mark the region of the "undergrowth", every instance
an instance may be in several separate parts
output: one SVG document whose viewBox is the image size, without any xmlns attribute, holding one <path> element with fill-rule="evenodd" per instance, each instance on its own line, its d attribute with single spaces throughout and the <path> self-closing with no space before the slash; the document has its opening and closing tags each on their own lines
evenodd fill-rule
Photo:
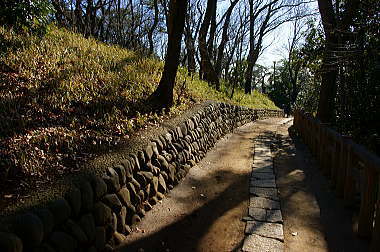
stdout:
<svg viewBox="0 0 380 252">
<path fill-rule="evenodd" d="M 256 92 L 251 95 L 246 95 L 240 90 L 236 90 L 232 101 L 228 98 L 231 91 L 224 84 L 222 92 L 218 92 L 196 77 L 189 77 L 186 70 L 181 68 L 176 80 L 175 97 L 176 104 L 168 113 L 160 115 L 149 113 L 145 101 L 158 85 L 163 69 L 163 62 L 154 58 L 144 57 L 134 52 L 115 46 L 108 45 L 50 25 L 45 36 L 41 38 L 25 34 L 21 35 L 0 26 L 0 172 L 2 179 L 20 174 L 38 176 L 49 174 L 61 174 L 68 170 L 77 171 L 79 162 L 90 158 L 97 150 L 118 144 L 136 130 L 158 123 L 165 118 L 173 116 L 189 108 L 193 102 L 208 99 L 232 103 L 253 108 L 277 108 L 266 96 Z"/>
</svg>

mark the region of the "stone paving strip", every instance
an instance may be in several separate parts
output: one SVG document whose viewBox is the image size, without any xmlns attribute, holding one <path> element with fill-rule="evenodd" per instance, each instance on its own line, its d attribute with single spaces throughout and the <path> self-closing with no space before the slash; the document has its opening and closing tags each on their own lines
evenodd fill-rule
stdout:
<svg viewBox="0 0 380 252">
<path fill-rule="evenodd" d="M 262 137 L 256 139 L 253 165 L 249 185 L 249 189 L 250 197 L 248 211 L 248 216 L 243 219 L 246 221 L 245 236 L 242 251 L 247 252 L 270 252 L 284 251 L 284 245 L 283 222 L 274 171 L 273 166 L 273 160 L 270 148 L 270 139 Z"/>
</svg>

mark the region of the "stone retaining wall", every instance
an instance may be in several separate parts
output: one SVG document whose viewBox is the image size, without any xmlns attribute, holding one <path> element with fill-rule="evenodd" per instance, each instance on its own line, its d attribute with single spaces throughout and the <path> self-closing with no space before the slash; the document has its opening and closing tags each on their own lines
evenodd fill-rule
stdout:
<svg viewBox="0 0 380 252">
<path fill-rule="evenodd" d="M 112 251 L 113 247 L 121 243 L 131 231 L 131 227 L 135 224 L 170 190 L 184 178 L 191 167 L 201 160 L 218 139 L 235 128 L 257 119 L 283 116 L 283 111 L 275 110 L 254 110 L 222 103 L 213 103 L 203 109 L 190 118 L 182 122 L 174 129 L 152 140 L 145 149 L 131 155 L 114 167 L 108 167 L 102 176 L 89 176 L 73 187 L 71 191 L 64 197 L 51 202 L 48 206 L 33 209 L 25 213 L 10 217 L 0 226 L 0 251 Z"/>
</svg>

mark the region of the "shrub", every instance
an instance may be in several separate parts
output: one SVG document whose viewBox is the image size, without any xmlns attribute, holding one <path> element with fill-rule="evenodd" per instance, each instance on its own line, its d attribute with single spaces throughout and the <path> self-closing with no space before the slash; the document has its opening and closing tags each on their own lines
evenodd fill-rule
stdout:
<svg viewBox="0 0 380 252">
<path fill-rule="evenodd" d="M 0 24 L 10 26 L 17 30 L 28 32 L 29 31 L 37 33 L 45 33 L 47 25 L 49 21 L 49 15 L 52 11 L 52 7 L 48 0 L 2 0 L 0 3 Z"/>
</svg>

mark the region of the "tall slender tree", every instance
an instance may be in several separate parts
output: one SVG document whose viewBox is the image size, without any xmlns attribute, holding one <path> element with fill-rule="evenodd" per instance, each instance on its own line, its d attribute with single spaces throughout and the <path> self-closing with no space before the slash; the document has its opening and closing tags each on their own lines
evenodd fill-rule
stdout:
<svg viewBox="0 0 380 252">
<path fill-rule="evenodd" d="M 331 57 L 333 53 L 338 41 L 336 32 L 334 32 L 337 27 L 337 23 L 332 2 L 331 0 L 318 0 L 318 4 L 325 35 L 325 50 L 323 58 L 322 67 L 322 79 L 320 93 L 317 116 L 322 122 L 330 122 L 333 117 L 334 104 L 334 100 L 336 92 L 336 80 L 338 71 L 337 66 L 333 63 L 334 59 L 335 58 Z"/>
<path fill-rule="evenodd" d="M 262 42 L 265 34 L 268 27 L 269 21 L 272 16 L 272 12 L 273 10 L 272 5 L 278 1 L 275 0 L 264 6 L 257 11 L 254 4 L 253 0 L 249 0 L 250 10 L 250 33 L 249 37 L 250 45 L 249 53 L 247 58 L 248 64 L 245 75 L 245 86 L 244 84 L 246 94 L 251 93 L 252 87 L 251 88 L 252 82 L 252 78 L 253 68 L 258 58 L 262 48 Z M 267 9 L 267 12 L 263 21 L 260 27 L 257 41 L 255 41 L 255 23 L 258 16 L 262 12 Z"/>
<path fill-rule="evenodd" d="M 229 36 L 228 35 L 228 31 L 230 23 L 232 13 L 234 8 L 240 0 L 234 0 L 230 5 L 226 12 L 225 21 L 224 21 L 222 34 L 221 41 L 218 48 L 217 53 L 217 59 L 215 65 L 215 69 L 218 76 L 218 78 L 220 78 L 222 70 L 222 63 L 224 56 L 224 52 L 226 44 L 228 41 Z"/>
<path fill-rule="evenodd" d="M 159 85 L 156 90 L 152 94 L 149 99 L 153 105 L 156 109 L 165 108 L 170 108 L 173 104 L 173 94 L 176 76 L 178 68 L 180 56 L 181 42 L 185 23 L 185 19 L 187 7 L 187 0 L 170 0 L 169 6 L 168 29 L 168 41 L 167 52 L 165 60 L 164 70 Z"/>
<path fill-rule="evenodd" d="M 220 88 L 220 82 L 214 67 L 212 63 L 211 58 L 209 53 L 206 39 L 210 26 L 213 16 L 214 11 L 217 6 L 217 0 L 207 0 L 207 6 L 203 21 L 199 31 L 198 44 L 200 53 L 201 61 L 201 71 L 203 74 L 202 78 L 210 83 L 215 86 L 218 91 Z"/>
<path fill-rule="evenodd" d="M 361 1 L 359 0 L 353 0 L 345 2 L 345 8 L 341 11 L 339 4 L 333 5 L 333 0 L 318 0 L 318 5 L 325 36 L 325 49 L 322 64 L 322 77 L 318 107 L 317 116 L 322 122 L 332 122 L 334 118 L 334 111 L 337 88 L 338 62 L 339 53 L 342 52 L 343 45 L 350 39 L 351 32 L 350 27 L 353 23 L 354 14 Z"/>
<path fill-rule="evenodd" d="M 149 30 L 148 32 L 149 48 L 149 54 L 152 55 L 154 51 L 154 45 L 153 38 L 153 34 L 158 24 L 159 20 L 159 15 L 158 2 L 157 0 L 153 0 L 154 14 L 154 18 L 152 26 Z"/>
</svg>

